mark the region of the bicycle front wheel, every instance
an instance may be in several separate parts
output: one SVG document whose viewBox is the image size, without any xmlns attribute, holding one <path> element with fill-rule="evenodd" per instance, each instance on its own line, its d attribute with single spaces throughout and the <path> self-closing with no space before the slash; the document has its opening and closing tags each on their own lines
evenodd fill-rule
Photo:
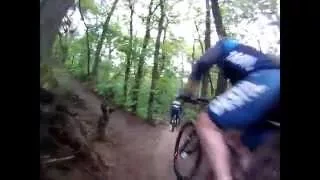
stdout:
<svg viewBox="0 0 320 180">
<path fill-rule="evenodd" d="M 174 171 L 178 179 L 191 179 L 196 173 L 200 165 L 201 159 L 201 149 L 199 140 L 193 123 L 191 122 L 186 122 L 181 128 L 178 134 L 178 135 L 175 146 L 174 153 Z"/>
<path fill-rule="evenodd" d="M 171 118 L 170 128 L 171 132 L 173 132 L 176 126 L 176 122 L 177 124 L 176 119 L 174 116 L 172 120 Z"/>
</svg>

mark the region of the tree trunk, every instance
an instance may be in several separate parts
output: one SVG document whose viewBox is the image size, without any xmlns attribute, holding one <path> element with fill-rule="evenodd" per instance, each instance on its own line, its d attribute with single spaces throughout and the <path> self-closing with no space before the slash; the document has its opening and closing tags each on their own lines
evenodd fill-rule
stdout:
<svg viewBox="0 0 320 180">
<path fill-rule="evenodd" d="M 169 24 L 168 20 L 163 30 L 164 32 L 164 34 L 162 42 L 162 50 L 161 48 L 162 52 L 161 51 L 162 55 L 161 60 L 160 71 L 159 69 L 160 75 L 163 71 L 165 66 L 166 60 L 166 51 L 164 45 L 165 47 L 165 42 L 166 38 L 167 30 Z"/>
<path fill-rule="evenodd" d="M 110 21 L 117 4 L 119 0 L 114 0 L 113 4 L 110 11 L 107 16 L 106 20 L 103 25 L 103 30 L 99 40 L 97 46 L 95 54 L 95 58 L 93 63 L 92 74 L 93 76 L 97 76 L 98 68 L 99 64 L 101 60 L 101 57 L 100 57 L 103 44 L 106 37 L 106 34 L 108 30 Z"/>
<path fill-rule="evenodd" d="M 98 122 L 97 131 L 97 139 L 100 140 L 106 140 L 106 130 L 109 123 L 109 120 L 110 114 L 115 110 L 109 106 L 106 102 L 103 102 L 100 106 L 100 107 L 102 114 L 99 118 Z"/>
<path fill-rule="evenodd" d="M 180 82 L 181 80 L 180 84 L 181 82 L 181 88 L 184 89 L 184 86 L 183 79 L 185 75 L 184 64 L 184 59 L 182 54 L 181 56 L 181 77 Z"/>
<path fill-rule="evenodd" d="M 211 0 L 212 13 L 214 18 L 214 22 L 219 39 L 221 39 L 227 36 L 226 31 L 223 25 L 221 13 L 218 2 L 218 0 Z M 223 75 L 223 72 L 220 70 L 218 74 L 217 87 L 215 95 L 218 95 L 225 91 L 227 87 L 227 82 Z"/>
<path fill-rule="evenodd" d="M 195 60 L 195 47 L 196 39 L 194 39 L 192 49 L 192 53 L 191 58 L 192 56 L 192 62 L 196 61 Z"/>
<path fill-rule="evenodd" d="M 138 101 L 138 97 L 140 88 L 140 84 L 142 79 L 144 62 L 145 59 L 146 49 L 150 39 L 151 23 L 151 18 L 153 13 L 152 8 L 153 4 L 153 0 L 150 0 L 149 9 L 148 15 L 146 19 L 146 32 L 144 37 L 143 42 L 141 53 L 139 58 L 137 70 L 135 78 L 135 83 L 133 87 L 132 94 L 133 92 L 132 97 L 133 103 L 132 108 L 131 106 L 133 112 L 137 112 Z"/>
<path fill-rule="evenodd" d="M 58 30 L 58 35 L 60 47 L 62 55 L 62 60 L 61 60 L 64 64 L 67 59 L 68 57 L 68 45 L 64 43 L 62 39 L 63 37 L 63 36 Z"/>
<path fill-rule="evenodd" d="M 204 49 L 203 44 L 201 38 L 200 32 L 199 31 L 198 24 L 195 22 L 194 22 L 198 36 L 198 40 L 201 48 L 202 54 L 204 54 Z"/>
<path fill-rule="evenodd" d="M 151 85 L 150 94 L 148 102 L 148 109 L 147 114 L 148 120 L 152 121 L 153 107 L 155 93 L 156 87 L 157 82 L 159 78 L 159 71 L 158 67 L 159 61 L 159 53 L 161 41 L 161 35 L 164 27 L 163 26 L 165 15 L 164 4 L 164 0 L 160 0 L 160 5 L 161 13 L 160 18 L 158 24 L 158 31 L 156 39 L 154 55 L 154 61 L 152 71 L 152 78 Z"/>
<path fill-rule="evenodd" d="M 212 73 L 209 72 L 209 76 L 208 80 L 209 78 L 210 88 L 210 97 L 214 96 L 214 89 L 212 79 Z"/>
<path fill-rule="evenodd" d="M 112 52 L 113 52 L 115 48 L 112 47 L 112 43 L 111 36 L 108 40 L 107 38 L 108 50 L 108 60 L 111 61 L 112 57 Z"/>
<path fill-rule="evenodd" d="M 204 39 L 205 46 L 205 50 L 209 49 L 211 44 L 210 39 L 210 32 L 211 34 L 210 27 L 210 4 L 209 0 L 206 0 L 206 19 L 205 23 L 206 27 L 205 34 L 205 41 Z M 201 94 L 202 97 L 207 97 L 208 93 L 209 74 L 210 70 L 203 75 L 202 83 Z"/>
<path fill-rule="evenodd" d="M 87 76 L 90 76 L 90 67 L 91 55 L 91 51 L 89 37 L 89 29 L 84 19 L 84 18 L 81 6 L 81 0 L 79 0 L 79 10 L 81 18 L 85 26 L 86 30 L 85 33 L 86 31 L 86 38 L 87 54 Z"/>
<path fill-rule="evenodd" d="M 44 62 L 50 60 L 52 49 L 53 44 L 63 17 L 64 17 L 67 12 L 68 9 L 74 4 L 74 0 L 45 0 L 47 1 L 42 1 L 40 4 L 40 57 L 40 61 Z"/>
<path fill-rule="evenodd" d="M 135 77 L 137 73 L 136 74 L 137 70 L 137 62 L 138 64 L 137 60 L 138 56 L 137 58 L 138 55 L 139 57 L 138 48 L 140 45 L 134 45 L 136 46 L 132 46 L 132 50 L 131 59 L 132 59 L 131 64 L 132 69 L 131 73 L 132 71 L 132 76 Z M 133 44 L 138 44 L 139 42 L 138 38 L 133 38 Z M 137 37 L 137 31 L 133 36 L 133 37 Z M 132 90 L 131 93 L 133 92 Z M 129 94 L 128 95 L 129 97 Z"/>
<path fill-rule="evenodd" d="M 262 52 L 260 40 L 257 38 L 258 48 L 259 46 L 259 51 Z"/>
<path fill-rule="evenodd" d="M 86 42 L 87 46 L 87 75 L 89 78 L 90 74 L 90 69 L 91 55 L 91 51 L 89 39 L 89 35 L 88 28 L 86 28 L 86 40 L 87 44 Z"/>
<path fill-rule="evenodd" d="M 132 56 L 132 50 L 133 32 L 133 19 L 134 7 L 133 0 L 129 0 L 130 16 L 130 23 L 129 32 L 130 36 L 129 43 L 129 49 L 127 54 L 126 55 L 126 62 L 125 75 L 123 91 L 124 95 L 124 103 L 128 102 L 127 101 L 128 85 L 128 83 L 130 72 Z"/>
</svg>

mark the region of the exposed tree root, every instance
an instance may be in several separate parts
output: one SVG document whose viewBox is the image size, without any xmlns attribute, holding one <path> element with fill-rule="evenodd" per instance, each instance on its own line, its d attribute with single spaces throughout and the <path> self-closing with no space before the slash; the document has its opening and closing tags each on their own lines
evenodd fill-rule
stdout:
<svg viewBox="0 0 320 180">
<path fill-rule="evenodd" d="M 79 120 L 77 120 L 75 112 L 71 112 L 65 104 L 62 104 L 57 95 L 40 87 L 40 150 L 43 158 L 43 154 L 49 155 L 50 158 L 42 159 L 40 162 L 42 168 L 41 172 L 44 179 L 45 179 L 45 169 L 53 164 L 62 163 L 72 160 L 86 162 L 92 171 L 92 174 L 99 179 L 106 179 L 104 172 L 109 168 L 103 162 L 100 157 L 92 148 L 89 141 L 85 135 L 84 130 Z"/>
</svg>

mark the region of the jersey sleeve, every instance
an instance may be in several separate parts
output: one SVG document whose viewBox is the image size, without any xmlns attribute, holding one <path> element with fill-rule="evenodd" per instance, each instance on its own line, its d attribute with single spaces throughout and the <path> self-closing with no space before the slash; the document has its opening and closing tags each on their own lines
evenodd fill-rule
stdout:
<svg viewBox="0 0 320 180">
<path fill-rule="evenodd" d="M 218 61 L 223 60 L 223 58 L 224 54 L 228 53 L 238 46 L 238 42 L 232 39 L 225 39 L 218 41 L 215 45 L 207 50 L 193 66 L 190 78 L 192 79 L 190 80 L 200 81 L 202 77 L 202 75 L 206 73 L 212 66 L 218 63 Z"/>
</svg>

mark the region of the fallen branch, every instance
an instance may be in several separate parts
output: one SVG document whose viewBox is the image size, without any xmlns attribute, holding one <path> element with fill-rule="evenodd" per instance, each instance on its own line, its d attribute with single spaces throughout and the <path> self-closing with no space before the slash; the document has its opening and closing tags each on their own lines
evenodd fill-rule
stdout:
<svg viewBox="0 0 320 180">
<path fill-rule="evenodd" d="M 73 155 L 69 156 L 60 158 L 52 158 L 42 162 L 44 163 L 42 164 L 49 164 L 53 163 L 60 162 L 68 160 L 71 160 L 75 158 L 75 156 Z"/>
</svg>

